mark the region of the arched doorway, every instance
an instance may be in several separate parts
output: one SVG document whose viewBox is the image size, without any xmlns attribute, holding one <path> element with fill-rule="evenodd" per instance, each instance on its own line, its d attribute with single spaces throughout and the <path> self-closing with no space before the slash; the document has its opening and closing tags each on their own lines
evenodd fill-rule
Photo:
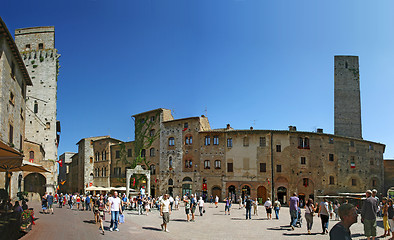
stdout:
<svg viewBox="0 0 394 240">
<path fill-rule="evenodd" d="M 262 204 L 266 201 L 267 197 L 267 191 L 265 187 L 263 186 L 259 186 L 257 189 L 257 195 L 258 201 L 261 205 Z"/>
<path fill-rule="evenodd" d="M 232 185 L 228 187 L 228 197 L 232 199 L 233 202 L 236 202 L 238 200 L 236 194 L 236 189 L 234 185 Z"/>
<path fill-rule="evenodd" d="M 242 188 L 242 199 L 244 202 L 245 196 L 250 196 L 250 187 L 248 185 L 244 185 Z"/>
<path fill-rule="evenodd" d="M 171 196 L 173 196 L 173 187 L 169 187 L 168 190 L 168 194 Z"/>
<path fill-rule="evenodd" d="M 182 190 L 182 195 L 185 195 L 190 196 L 192 193 L 192 179 L 190 177 L 186 177 L 183 179 Z"/>
<path fill-rule="evenodd" d="M 299 193 L 300 205 L 301 206 L 303 206 L 308 200 L 308 198 L 312 198 L 313 200 L 314 194 L 314 182 L 309 178 L 300 178 L 297 185 L 297 189 Z"/>
<path fill-rule="evenodd" d="M 286 205 L 287 199 L 287 189 L 284 187 L 282 186 L 277 189 L 277 196 L 278 200 L 282 205 Z"/>
<path fill-rule="evenodd" d="M 217 186 L 216 186 L 212 188 L 212 194 L 214 198 L 217 196 L 219 197 L 219 202 L 221 199 L 221 188 Z"/>
<path fill-rule="evenodd" d="M 30 173 L 32 174 L 28 174 L 24 179 L 24 191 L 38 193 L 42 196 L 45 194 L 46 190 L 46 178 L 42 175 L 38 173 Z"/>
</svg>

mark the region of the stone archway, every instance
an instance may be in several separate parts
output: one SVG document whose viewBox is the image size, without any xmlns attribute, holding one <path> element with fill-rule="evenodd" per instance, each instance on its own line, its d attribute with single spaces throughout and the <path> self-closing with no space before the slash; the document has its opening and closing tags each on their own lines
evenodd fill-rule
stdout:
<svg viewBox="0 0 394 240">
<path fill-rule="evenodd" d="M 151 194 L 150 175 L 150 170 L 145 170 L 140 166 L 142 165 L 138 165 L 133 169 L 127 169 L 126 172 L 126 190 L 127 196 L 129 195 L 130 185 L 130 179 L 132 175 L 137 174 L 145 175 L 147 180 L 147 184 L 146 188 L 147 192 L 147 196 L 150 196 Z"/>
<path fill-rule="evenodd" d="M 24 179 L 24 191 L 29 192 L 41 194 L 39 195 L 42 196 L 45 194 L 46 190 L 46 178 L 42 174 L 36 173 L 29 173 Z"/>
<path fill-rule="evenodd" d="M 217 196 L 219 197 L 219 201 L 221 201 L 221 188 L 217 186 L 213 186 L 211 192 L 213 197 L 215 198 Z"/>
</svg>

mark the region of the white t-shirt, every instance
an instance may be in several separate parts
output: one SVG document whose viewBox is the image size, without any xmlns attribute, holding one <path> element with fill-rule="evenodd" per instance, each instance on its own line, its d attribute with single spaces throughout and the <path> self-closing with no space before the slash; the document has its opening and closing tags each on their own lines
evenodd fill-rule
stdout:
<svg viewBox="0 0 394 240">
<path fill-rule="evenodd" d="M 268 208 L 266 207 L 271 208 L 272 204 L 271 201 L 267 200 L 264 205 L 264 207 L 265 207 Z"/>
<path fill-rule="evenodd" d="M 109 197 L 108 200 L 110 204 L 110 210 L 113 211 L 119 211 L 120 207 L 121 199 L 119 197 L 113 198 L 115 197 Z"/>
<path fill-rule="evenodd" d="M 174 200 L 172 196 L 170 196 L 169 199 L 170 203 L 174 202 Z"/>
<path fill-rule="evenodd" d="M 327 216 L 329 215 L 328 210 L 328 203 L 326 202 L 321 202 L 320 205 L 321 211 L 320 209 L 320 214 L 323 215 L 327 215 Z"/>
<path fill-rule="evenodd" d="M 170 200 L 168 199 L 166 200 L 162 199 L 161 202 L 162 212 L 169 212 Z"/>
<path fill-rule="evenodd" d="M 215 202 L 218 202 L 219 201 L 219 197 L 217 195 L 215 198 Z"/>
<path fill-rule="evenodd" d="M 199 207 L 203 207 L 204 206 L 204 202 L 201 198 L 198 202 Z"/>
</svg>

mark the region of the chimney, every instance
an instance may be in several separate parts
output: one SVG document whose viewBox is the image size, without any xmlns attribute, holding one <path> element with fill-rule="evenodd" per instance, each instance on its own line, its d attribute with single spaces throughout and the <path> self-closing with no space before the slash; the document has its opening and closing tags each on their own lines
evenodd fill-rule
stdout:
<svg viewBox="0 0 394 240">
<path fill-rule="evenodd" d="M 297 131 L 296 126 L 288 126 L 289 131 Z"/>
<path fill-rule="evenodd" d="M 202 118 L 205 118 L 205 115 L 201 115 Z"/>
<path fill-rule="evenodd" d="M 230 124 L 227 124 L 226 129 L 230 129 Z"/>
<path fill-rule="evenodd" d="M 323 129 L 321 128 L 317 128 L 317 133 L 323 133 Z"/>
<path fill-rule="evenodd" d="M 250 130 L 253 130 L 253 127 L 251 125 Z"/>
</svg>

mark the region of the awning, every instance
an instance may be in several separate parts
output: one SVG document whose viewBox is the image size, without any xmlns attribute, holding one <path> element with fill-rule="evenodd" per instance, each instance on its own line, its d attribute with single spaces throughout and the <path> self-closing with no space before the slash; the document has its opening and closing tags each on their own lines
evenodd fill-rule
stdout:
<svg viewBox="0 0 394 240">
<path fill-rule="evenodd" d="M 11 166 L 13 167 L 8 166 L 7 168 L 4 168 L 0 166 L 0 172 L 17 172 L 21 171 L 34 172 L 50 172 L 41 165 L 32 163 L 27 161 L 22 161 L 22 163 L 18 166 Z"/>
<path fill-rule="evenodd" d="M 4 142 L 0 141 L 0 168 L 3 169 L 8 169 L 20 166 L 22 165 L 23 155 L 19 152 L 6 144 Z"/>
</svg>

